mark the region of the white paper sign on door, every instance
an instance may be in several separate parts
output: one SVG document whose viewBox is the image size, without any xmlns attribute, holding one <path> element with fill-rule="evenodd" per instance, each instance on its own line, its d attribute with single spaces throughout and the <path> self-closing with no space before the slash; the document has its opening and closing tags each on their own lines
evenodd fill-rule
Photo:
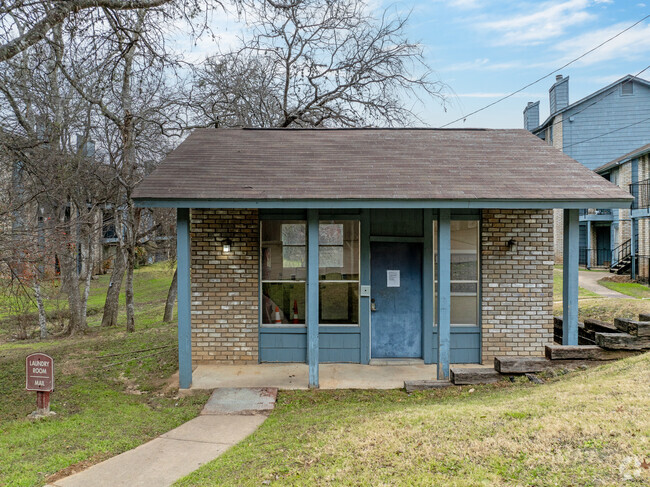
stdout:
<svg viewBox="0 0 650 487">
<path fill-rule="evenodd" d="M 387 287 L 400 287 L 400 270 L 387 270 Z"/>
</svg>

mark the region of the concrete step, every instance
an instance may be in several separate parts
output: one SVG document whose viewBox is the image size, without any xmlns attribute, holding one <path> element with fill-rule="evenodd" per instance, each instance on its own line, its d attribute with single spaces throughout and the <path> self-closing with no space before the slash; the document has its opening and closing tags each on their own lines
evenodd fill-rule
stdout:
<svg viewBox="0 0 650 487">
<path fill-rule="evenodd" d="M 369 365 L 376 366 L 386 366 L 409 365 L 424 365 L 424 360 L 415 358 L 374 358 L 369 361 Z"/>
<path fill-rule="evenodd" d="M 417 391 L 446 388 L 452 385 L 451 381 L 439 380 L 417 380 L 413 381 L 404 381 L 404 387 L 407 393 L 409 393 Z"/>
<path fill-rule="evenodd" d="M 556 345 L 546 345 L 545 350 L 546 358 L 552 361 L 565 360 L 618 360 L 630 356 L 632 353 L 625 351 L 619 351 L 607 350 L 595 345 L 580 345 L 576 346 Z"/>
<path fill-rule="evenodd" d="M 452 367 L 450 370 L 450 379 L 453 384 L 458 385 L 480 384 L 497 382 L 500 378 L 500 374 L 492 368 L 476 367 L 468 367 L 464 368 L 458 367 Z"/>
<path fill-rule="evenodd" d="M 540 372 L 547 368 L 551 365 L 550 360 L 543 357 L 512 357 L 507 356 L 503 357 L 495 357 L 494 362 L 494 369 L 501 374 L 520 374 Z"/>
</svg>

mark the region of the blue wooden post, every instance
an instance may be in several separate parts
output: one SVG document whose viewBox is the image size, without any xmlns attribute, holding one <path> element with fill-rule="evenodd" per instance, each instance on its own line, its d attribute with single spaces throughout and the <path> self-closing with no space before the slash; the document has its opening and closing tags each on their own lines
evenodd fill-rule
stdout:
<svg viewBox="0 0 650 487">
<path fill-rule="evenodd" d="M 177 289 L 178 311 L 178 344 L 179 366 L 179 388 L 184 389 L 190 388 L 192 382 L 191 324 L 191 294 L 190 271 L 191 260 L 190 253 L 190 210 L 186 208 L 177 208 Z"/>
<path fill-rule="evenodd" d="M 589 219 L 587 222 L 586 249 L 586 268 L 589 269 L 591 268 L 591 222 Z"/>
<path fill-rule="evenodd" d="M 451 304 L 450 294 L 451 260 L 450 209 L 440 209 L 437 239 L 438 257 L 438 265 L 436 270 L 438 279 L 438 294 L 437 305 L 438 327 L 438 379 L 449 379 L 450 352 L 450 302 Z"/>
<path fill-rule="evenodd" d="M 563 332 L 562 341 L 563 345 L 578 345 L 578 267 L 579 259 L 578 255 L 579 251 L 579 210 L 575 209 L 565 209 L 563 217 L 564 228 L 563 245 Z"/>
<path fill-rule="evenodd" d="M 360 285 L 365 286 L 370 286 L 370 211 L 362 208 L 360 218 Z M 368 364 L 370 359 L 370 296 L 362 296 L 360 299 L 360 364 Z"/>
<path fill-rule="evenodd" d="M 422 302 L 423 306 L 423 319 L 422 336 L 423 356 L 425 364 L 429 364 L 433 363 L 433 349 L 434 295 L 433 246 L 433 213 L 431 209 L 425 209 L 423 212 L 423 229 L 424 233 L 423 254 L 422 285 L 423 298 Z"/>
<path fill-rule="evenodd" d="M 636 238 L 635 219 L 631 217 L 630 221 L 631 225 L 630 240 L 630 245 L 631 267 L 631 279 L 634 280 L 636 279 L 636 257 L 635 259 L 636 251 L 636 247 L 635 243 Z"/>
<path fill-rule="evenodd" d="M 307 356 L 309 368 L 309 388 L 319 388 L 319 219 L 318 210 L 312 209 L 308 211 L 308 219 L 307 223 L 308 229 L 307 241 L 308 245 L 307 278 Z"/>
</svg>

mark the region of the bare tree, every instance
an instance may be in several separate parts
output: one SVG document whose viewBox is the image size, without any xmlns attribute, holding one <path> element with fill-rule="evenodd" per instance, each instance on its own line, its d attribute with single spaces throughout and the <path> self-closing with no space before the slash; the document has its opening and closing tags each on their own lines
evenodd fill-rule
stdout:
<svg viewBox="0 0 650 487">
<path fill-rule="evenodd" d="M 52 0 L 54 1 L 31 2 L 17 1 L 0 3 L 0 62 L 8 60 L 47 38 L 48 34 L 54 29 L 61 26 L 64 22 L 76 13 L 86 10 L 104 8 L 115 10 L 132 10 L 152 8 L 171 2 L 171 0 Z"/>
<path fill-rule="evenodd" d="M 238 125 L 267 127 L 322 126 L 407 125 L 418 119 L 413 107 L 422 96 L 433 97 L 444 103 L 444 84 L 434 79 L 433 73 L 424 60 L 421 46 L 409 40 L 404 33 L 407 18 L 392 16 L 385 12 L 379 20 L 370 16 L 366 0 L 305 0 L 290 2 L 244 0 L 242 4 L 251 25 L 250 32 L 242 38 L 243 47 L 236 52 L 210 57 L 197 72 L 191 98 L 199 121 L 206 125 Z"/>
</svg>

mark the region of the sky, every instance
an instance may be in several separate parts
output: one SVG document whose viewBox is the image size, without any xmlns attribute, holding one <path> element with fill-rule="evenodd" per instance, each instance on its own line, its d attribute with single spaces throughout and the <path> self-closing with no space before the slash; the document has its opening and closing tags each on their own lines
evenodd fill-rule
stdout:
<svg viewBox="0 0 650 487">
<path fill-rule="evenodd" d="M 412 103 L 424 126 L 440 127 L 466 115 L 552 72 L 650 14 L 650 4 L 632 0 L 557 0 L 539 1 L 517 0 L 370 0 L 371 9 L 378 16 L 386 9 L 395 14 L 411 14 L 406 33 L 410 40 L 421 43 L 427 64 L 433 69 L 433 75 L 446 85 L 446 100 L 444 108 L 438 100 L 430 99 Z M 569 78 L 569 96 L 572 103 L 628 74 L 636 74 L 650 65 L 650 18 L 557 73 Z M 540 100 L 540 122 L 547 118 L 549 109 L 548 90 L 556 78 L 554 74 L 508 99 L 462 121 L 454 123 L 449 127 L 523 128 L 523 110 L 527 102 Z M 223 51 L 236 42 L 238 30 L 236 23 L 222 17 L 213 21 L 216 40 L 206 35 L 193 44 L 186 44 L 188 57 L 197 59 L 215 50 L 215 41 Z M 650 80 L 650 68 L 640 76 Z"/>
</svg>

